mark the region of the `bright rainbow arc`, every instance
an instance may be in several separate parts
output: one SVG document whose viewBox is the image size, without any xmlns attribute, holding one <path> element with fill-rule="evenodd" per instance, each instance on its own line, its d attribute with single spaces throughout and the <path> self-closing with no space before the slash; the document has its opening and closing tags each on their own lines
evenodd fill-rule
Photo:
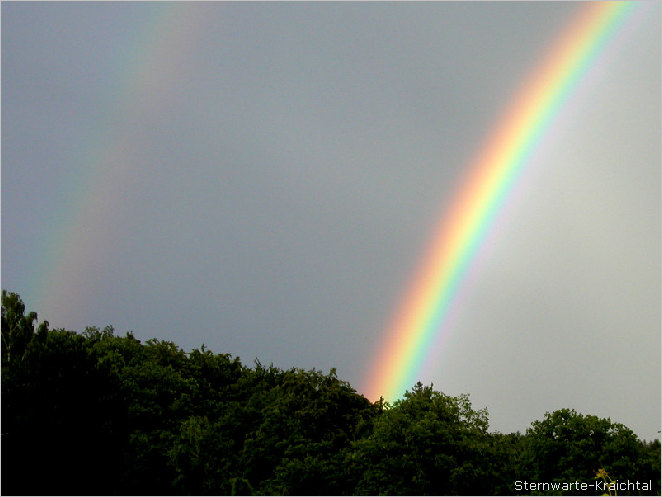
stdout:
<svg viewBox="0 0 662 497">
<path fill-rule="evenodd" d="M 573 90 L 636 6 L 636 2 L 592 2 L 582 8 L 578 16 L 564 32 L 543 61 L 515 96 L 469 168 L 469 176 L 451 204 L 451 209 L 439 224 L 411 285 L 387 332 L 387 340 L 376 357 L 363 393 L 372 401 L 383 397 L 390 402 L 398 398 L 414 384 L 421 371 L 432 343 L 441 333 L 473 262 L 514 185 L 520 177 L 530 157 Z"/>
</svg>

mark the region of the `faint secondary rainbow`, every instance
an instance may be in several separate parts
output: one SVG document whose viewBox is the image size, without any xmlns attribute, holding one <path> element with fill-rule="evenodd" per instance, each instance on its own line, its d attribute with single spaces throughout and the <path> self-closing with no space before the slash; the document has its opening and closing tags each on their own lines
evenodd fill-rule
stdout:
<svg viewBox="0 0 662 497">
<path fill-rule="evenodd" d="M 207 6 L 175 2 L 149 3 L 134 7 L 143 20 L 138 29 L 128 30 L 132 35 L 116 41 L 114 70 L 109 77 L 105 114 L 76 148 L 80 151 L 71 159 L 81 170 L 69 188 L 67 213 L 50 226 L 50 232 L 45 234 L 40 264 L 32 270 L 29 287 L 46 319 L 55 327 L 71 327 L 79 308 L 89 305 L 98 281 L 99 268 L 105 266 L 122 236 L 122 220 L 129 216 L 128 193 L 146 175 L 159 175 L 159 170 L 148 171 L 141 160 L 142 139 L 127 130 L 136 130 L 135 121 L 144 120 L 157 127 L 160 108 L 167 105 L 169 96 L 189 75 L 181 68 L 197 46 L 199 34 L 207 24 Z"/>
<path fill-rule="evenodd" d="M 451 312 L 457 303 L 458 296 L 480 249 L 514 185 L 521 176 L 527 162 L 573 90 L 590 69 L 636 6 L 638 2 L 590 2 L 581 7 L 577 16 L 559 38 L 542 62 L 525 81 L 468 168 L 469 174 L 434 234 L 409 288 L 386 333 L 386 340 L 375 358 L 362 392 L 369 398 L 375 400 L 381 396 L 390 401 L 396 400 L 417 381 L 434 341 L 445 332 Z"/>
</svg>

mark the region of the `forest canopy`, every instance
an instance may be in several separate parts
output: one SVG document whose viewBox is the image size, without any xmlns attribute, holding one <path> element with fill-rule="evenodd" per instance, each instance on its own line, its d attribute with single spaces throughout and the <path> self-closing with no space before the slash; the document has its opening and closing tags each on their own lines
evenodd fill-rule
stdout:
<svg viewBox="0 0 662 497">
<path fill-rule="evenodd" d="M 2 494 L 261 495 L 408 495 L 615 494 L 599 483 L 619 482 L 618 495 L 660 495 L 660 441 L 642 441 L 625 425 L 567 409 L 546 413 L 544 419 L 533 421 L 524 434 L 489 432 L 487 409 L 474 409 L 468 395 L 450 396 L 418 383 L 395 403 L 368 401 L 332 370 L 327 374 L 317 370 L 281 369 L 258 362 L 249 367 L 228 354 L 214 353 L 203 346 L 187 353 L 172 342 L 153 339 L 142 342 L 129 333 L 119 337 L 112 328 L 87 327 L 82 333 L 50 327 L 33 312 L 27 313 L 19 295 L 2 290 Z M 587 492 L 561 486 L 572 482 L 589 486 Z"/>
</svg>

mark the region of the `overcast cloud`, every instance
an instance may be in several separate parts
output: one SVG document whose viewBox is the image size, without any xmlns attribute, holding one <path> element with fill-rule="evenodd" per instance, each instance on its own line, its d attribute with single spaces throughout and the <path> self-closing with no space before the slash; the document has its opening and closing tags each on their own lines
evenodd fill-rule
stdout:
<svg viewBox="0 0 662 497">
<path fill-rule="evenodd" d="M 484 139 L 521 82 L 582 5 L 574 2 L 360 3 L 11 3 L 2 3 L 2 287 L 21 294 L 28 308 L 57 328 L 113 325 L 118 333 L 172 340 L 187 351 L 204 343 L 210 350 L 285 368 L 337 368 L 338 375 L 360 390 L 389 322 L 435 226 Z M 516 189 L 486 250 L 456 321 L 421 380 L 449 394 L 469 393 L 475 408 L 488 407 L 492 430 L 521 431 L 547 411 L 567 407 L 624 423 L 647 440 L 660 435 L 660 6 L 652 1 L 609 50 L 536 154 L 528 175 Z"/>
</svg>

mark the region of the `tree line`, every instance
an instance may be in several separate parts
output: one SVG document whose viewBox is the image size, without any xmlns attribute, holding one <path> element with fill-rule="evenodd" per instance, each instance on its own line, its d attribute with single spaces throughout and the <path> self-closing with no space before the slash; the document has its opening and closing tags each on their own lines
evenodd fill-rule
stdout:
<svg viewBox="0 0 662 497">
<path fill-rule="evenodd" d="M 634 494 L 660 495 L 660 441 L 642 441 L 626 426 L 566 408 L 546 414 L 543 420 L 533 421 L 525 433 L 489 432 L 487 410 L 473 408 L 467 395 L 450 396 L 418 383 L 395 403 L 370 402 L 332 371 L 281 369 L 256 362 L 250 367 L 228 354 L 214 353 L 203 346 L 187 353 L 172 342 L 154 339 L 142 343 L 130 332 L 118 337 L 112 328 L 87 327 L 82 333 L 51 328 L 33 312 L 27 313 L 19 295 L 2 290 L 2 494 L 43 495 L 210 495 L 502 495 L 538 493 L 521 482 L 587 482 L 594 486 L 598 472 L 614 480 L 652 482 L 652 488 L 629 491 Z M 564 491 L 545 489 L 544 493 L 558 494 Z"/>
</svg>

